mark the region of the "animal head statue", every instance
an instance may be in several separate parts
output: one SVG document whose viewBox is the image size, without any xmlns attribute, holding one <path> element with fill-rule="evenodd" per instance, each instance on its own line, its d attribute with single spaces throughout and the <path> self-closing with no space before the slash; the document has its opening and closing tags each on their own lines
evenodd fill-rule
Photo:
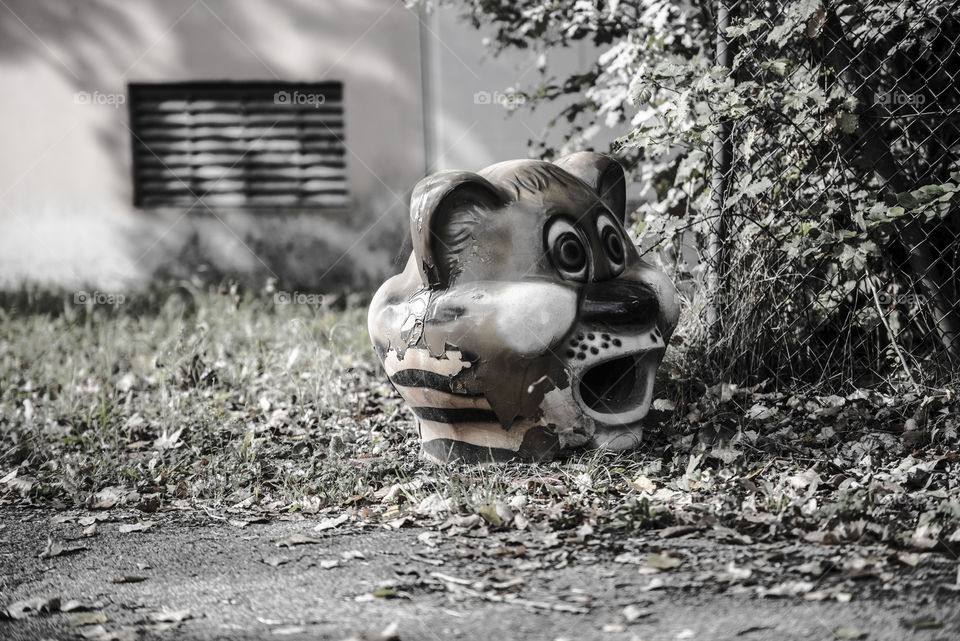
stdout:
<svg viewBox="0 0 960 641">
<path fill-rule="evenodd" d="M 373 344 L 392 382 L 417 418 L 424 457 L 437 461 L 487 462 L 510 459 L 545 460 L 565 449 L 585 446 L 625 450 L 638 445 L 643 420 L 651 404 L 655 374 L 678 318 L 677 292 L 667 276 L 643 261 L 624 228 L 626 190 L 623 168 L 609 156 L 581 151 L 554 162 L 519 160 L 497 163 L 479 172 L 443 171 L 422 179 L 413 190 L 410 209 L 413 250 L 404 271 L 383 284 L 370 304 L 368 324 Z"/>
</svg>

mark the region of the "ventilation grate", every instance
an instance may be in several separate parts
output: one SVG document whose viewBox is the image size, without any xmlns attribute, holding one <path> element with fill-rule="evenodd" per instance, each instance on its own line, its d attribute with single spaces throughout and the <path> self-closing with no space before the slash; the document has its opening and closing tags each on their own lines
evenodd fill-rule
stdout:
<svg viewBox="0 0 960 641">
<path fill-rule="evenodd" d="M 131 130 L 133 134 L 134 203 L 137 207 L 306 208 L 345 208 L 348 204 L 341 83 L 191 83 L 133 84 L 129 86 Z"/>
</svg>

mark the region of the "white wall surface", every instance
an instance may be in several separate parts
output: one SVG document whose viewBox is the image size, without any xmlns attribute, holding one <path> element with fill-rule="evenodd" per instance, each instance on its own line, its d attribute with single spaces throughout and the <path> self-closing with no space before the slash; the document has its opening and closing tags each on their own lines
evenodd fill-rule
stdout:
<svg viewBox="0 0 960 641">
<path fill-rule="evenodd" d="M 477 91 L 491 95 L 537 81 L 537 52 L 520 52 L 493 59 L 481 42 L 482 35 L 458 18 L 456 9 L 441 9 L 423 22 L 399 0 L 4 0 L 0 17 L 0 287 L 26 282 L 116 289 L 139 286 L 153 279 L 206 274 L 209 279 L 237 276 L 260 282 L 276 276 L 285 286 L 326 289 L 370 286 L 399 268 L 401 244 L 407 235 L 407 197 L 425 170 L 424 113 L 435 135 L 427 140 L 437 167 L 477 170 L 498 161 L 527 156 L 527 140 L 541 135 L 556 107 L 532 114 L 525 107 L 510 117 L 500 104 L 477 104 Z M 343 81 L 350 211 L 273 212 L 135 209 L 132 204 L 131 143 L 126 104 L 118 104 L 129 82 L 179 82 L 193 80 Z M 594 53 L 587 45 L 547 53 L 549 69 L 584 69 Z M 423 105 L 421 46 L 428 52 L 429 102 Z"/>
<path fill-rule="evenodd" d="M 0 209 L 0 278 L 6 286 L 26 280 L 70 286 L 90 284 L 117 288 L 141 283 L 154 276 L 185 275 L 198 268 L 306 283 L 365 282 L 388 273 L 394 252 L 387 243 L 402 226 L 408 190 L 422 172 L 417 16 L 399 4 L 382 0 L 37 0 L 7 0 L 0 10 Z M 127 106 L 114 104 L 124 97 L 127 83 L 202 80 L 324 81 L 343 80 L 351 211 L 261 214 L 239 211 L 138 210 L 133 208 Z M 88 105 L 76 101 L 90 95 Z"/>
</svg>

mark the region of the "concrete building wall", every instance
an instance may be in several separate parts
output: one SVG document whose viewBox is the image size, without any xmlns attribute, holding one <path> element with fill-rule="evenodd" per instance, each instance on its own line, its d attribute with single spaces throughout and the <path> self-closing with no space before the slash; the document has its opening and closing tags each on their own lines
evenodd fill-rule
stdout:
<svg viewBox="0 0 960 641">
<path fill-rule="evenodd" d="M 574 42 L 569 47 L 540 51 L 534 49 L 505 51 L 496 56 L 482 42 L 483 35 L 464 20 L 457 6 L 441 6 L 426 20 L 432 60 L 427 68 L 433 78 L 434 96 L 433 114 L 436 133 L 433 148 L 437 168 L 478 169 L 503 160 L 528 157 L 528 140 L 542 138 L 550 120 L 561 109 L 557 103 L 532 110 L 515 97 L 514 91 L 536 85 L 542 79 L 541 62 L 547 77 L 564 75 L 572 70 L 588 68 L 599 52 L 587 42 Z M 612 136 L 596 140 L 598 150 L 604 148 Z M 505 103 L 516 106 L 512 113 L 506 108 Z"/>
<path fill-rule="evenodd" d="M 387 241 L 401 228 L 407 190 L 422 174 L 423 158 L 420 120 L 418 20 L 404 5 L 376 0 L 131 0 L 10 0 L 2 12 L 0 43 L 0 195 L 0 273 L 6 284 L 27 280 L 67 285 L 94 284 L 109 288 L 135 285 L 153 277 L 186 276 L 196 270 L 278 277 L 292 285 L 360 285 L 387 272 L 393 253 Z M 349 211 L 286 212 L 139 210 L 133 207 L 127 105 L 120 104 L 128 82 L 174 82 L 193 80 L 262 80 L 307 81 L 340 80 L 344 83 L 345 137 L 352 206 Z"/>
<path fill-rule="evenodd" d="M 536 73 L 534 56 L 523 54 L 490 60 L 477 32 L 456 17 L 456 10 L 444 9 L 421 22 L 417 13 L 389 0 L 6 0 L 0 11 L 0 249 L 0 287 L 28 282 L 63 286 L 136 287 L 152 279 L 237 276 L 260 282 L 275 276 L 284 286 L 322 289 L 369 286 L 396 270 L 407 233 L 407 199 L 414 184 L 423 176 L 428 155 L 436 168 L 478 169 L 499 160 L 527 156 L 527 140 L 542 130 L 550 114 L 508 113 L 501 106 L 475 101 L 476 92 L 497 93 Z M 138 209 L 132 205 L 131 136 L 125 99 L 128 82 L 222 81 L 343 82 L 346 157 L 351 204 L 349 210 L 286 211 Z M 574 48 L 553 54 L 556 65 L 580 65 L 585 52 Z M 427 100 L 421 80 L 421 68 L 428 69 Z"/>
</svg>

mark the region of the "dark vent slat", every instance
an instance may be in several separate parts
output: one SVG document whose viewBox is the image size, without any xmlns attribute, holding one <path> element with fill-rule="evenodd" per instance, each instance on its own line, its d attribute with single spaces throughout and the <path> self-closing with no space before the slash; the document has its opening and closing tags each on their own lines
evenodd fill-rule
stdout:
<svg viewBox="0 0 960 641">
<path fill-rule="evenodd" d="M 283 140 L 270 140 L 262 139 L 246 143 L 238 143 L 234 141 L 208 141 L 189 143 L 177 143 L 178 148 L 171 151 L 192 155 L 206 153 L 231 153 L 239 158 L 246 155 L 257 154 L 261 155 L 272 152 L 280 152 L 290 155 L 316 153 L 342 156 L 346 153 L 342 144 L 329 141 Z M 135 144 L 135 151 L 141 154 L 155 155 L 162 156 L 166 149 L 162 142 L 145 142 Z"/>
<path fill-rule="evenodd" d="M 306 140 L 261 139 L 253 141 L 212 140 L 192 141 L 159 141 L 143 142 L 135 141 L 134 148 L 135 153 L 152 155 L 175 154 L 199 154 L 204 153 L 232 155 L 238 157 L 253 154 L 283 153 L 287 155 L 296 154 L 304 155 L 315 154 L 327 154 L 342 157 L 346 152 L 344 145 L 338 140 Z"/>
<path fill-rule="evenodd" d="M 237 112 L 226 110 L 220 112 L 172 112 L 168 113 L 158 112 L 138 112 L 135 118 L 135 124 L 142 127 L 171 126 L 230 126 L 238 124 Z M 342 126 L 342 111 L 338 108 L 328 110 L 286 110 L 275 113 L 245 113 L 241 122 L 247 125 L 269 127 L 274 125 L 279 126 L 310 124 L 333 126 Z"/>
<path fill-rule="evenodd" d="M 343 208 L 349 206 L 349 199 L 344 189 L 341 193 L 309 196 L 303 196 L 296 194 L 258 196 L 251 196 L 241 193 L 210 195 L 204 196 L 199 202 L 191 194 L 172 196 L 167 194 L 157 195 L 144 195 L 142 202 L 144 207 L 191 207 L 201 212 L 205 207 L 256 207 L 260 208 L 279 207 L 300 207 L 307 206 L 319 208 Z"/>
<path fill-rule="evenodd" d="M 144 193 L 156 193 L 167 192 L 192 191 L 199 196 L 205 193 L 229 193 L 241 191 L 284 192 L 325 192 L 338 189 L 341 181 L 316 179 L 308 181 L 293 180 L 279 181 L 273 179 L 261 178 L 254 180 L 193 180 L 145 181 L 142 186 Z"/>
<path fill-rule="evenodd" d="M 252 180 L 274 178 L 309 179 L 345 180 L 346 176 L 343 167 L 310 166 L 302 167 L 255 168 L 237 166 L 228 166 L 207 165 L 198 167 L 161 167 L 150 173 L 150 180 L 166 179 L 175 180 L 186 180 L 191 177 L 209 180 L 214 180 L 236 178 L 244 178 Z"/>
<path fill-rule="evenodd" d="M 258 93 L 245 96 L 237 94 L 218 96 L 202 96 L 198 93 L 181 97 L 167 97 L 160 95 L 155 96 L 140 94 L 140 101 L 146 109 L 155 111 L 214 110 L 225 107 L 232 109 L 244 107 L 276 110 L 286 108 L 292 109 L 301 108 L 316 108 L 340 103 L 343 99 L 338 92 L 310 91 L 298 91 L 299 95 L 294 102 L 294 92 L 287 90 L 288 99 L 274 98 L 279 92 Z M 323 98 L 313 98 L 322 94 Z"/>
<path fill-rule="evenodd" d="M 349 206 L 341 83 L 290 84 L 256 83 L 186 83 L 147 85 L 135 84 L 130 87 L 130 121 L 134 132 L 133 153 L 136 205 L 146 207 L 190 207 L 202 204 L 208 207 L 272 207 L 343 208 Z M 287 99 L 275 100 L 277 95 L 285 95 Z M 323 95 L 322 102 L 312 98 Z"/>
<path fill-rule="evenodd" d="M 275 126 L 247 126 L 239 125 L 216 127 L 154 127 L 142 128 L 137 131 L 138 138 L 145 140 L 192 140 L 199 139 L 232 141 L 232 140 L 285 139 L 297 141 L 303 136 L 303 127 Z M 342 139 L 343 135 L 342 123 L 331 123 L 319 127 L 319 133 L 314 133 L 313 138 L 328 139 Z"/>
<path fill-rule="evenodd" d="M 194 165 L 216 164 L 229 166 L 239 163 L 248 164 L 278 165 L 278 164 L 299 166 L 317 164 L 344 164 L 343 150 L 330 149 L 312 153 L 284 150 L 272 150 L 230 151 L 202 153 L 173 152 L 161 153 L 151 149 L 138 149 L 136 153 L 136 161 L 149 165 L 169 165 L 173 164 Z"/>
<path fill-rule="evenodd" d="M 135 147 L 136 151 L 153 152 L 159 154 L 167 151 L 197 153 L 207 152 L 214 153 L 237 152 L 237 156 L 254 151 L 261 152 L 266 151 L 273 147 L 279 146 L 287 150 L 292 146 L 289 141 L 281 141 L 276 145 L 270 140 L 262 140 L 256 141 L 206 140 L 167 140 L 146 142 L 142 143 L 136 142 Z M 345 153 L 344 145 L 336 138 L 323 139 L 302 137 L 296 141 L 296 150 L 309 151 L 324 151 L 341 155 Z"/>
<path fill-rule="evenodd" d="M 270 166 L 248 167 L 228 167 L 215 166 L 200 168 L 192 166 L 178 166 L 168 165 L 149 172 L 144 173 L 145 181 L 180 180 L 198 179 L 213 180 L 224 178 L 238 178 L 259 179 L 273 177 L 288 179 L 336 179 L 346 181 L 346 172 L 344 167 L 333 167 L 279 168 Z"/>
</svg>

